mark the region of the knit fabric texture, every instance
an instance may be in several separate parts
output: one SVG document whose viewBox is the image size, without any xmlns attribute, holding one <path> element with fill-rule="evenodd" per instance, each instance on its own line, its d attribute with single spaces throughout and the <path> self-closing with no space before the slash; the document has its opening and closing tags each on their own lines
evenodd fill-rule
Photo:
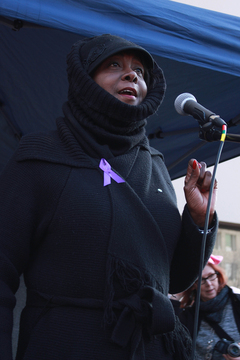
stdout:
<svg viewBox="0 0 240 360">
<path fill-rule="evenodd" d="M 81 46 L 81 51 L 79 55 L 82 63 L 84 67 L 88 74 L 91 74 L 104 60 L 113 55 L 120 52 L 127 51 L 132 51 L 138 55 L 150 70 L 153 66 L 154 61 L 150 53 L 140 46 L 118 36 L 113 35 L 109 34 L 104 34 L 102 35 L 83 39 L 80 41 L 83 46 Z"/>
</svg>

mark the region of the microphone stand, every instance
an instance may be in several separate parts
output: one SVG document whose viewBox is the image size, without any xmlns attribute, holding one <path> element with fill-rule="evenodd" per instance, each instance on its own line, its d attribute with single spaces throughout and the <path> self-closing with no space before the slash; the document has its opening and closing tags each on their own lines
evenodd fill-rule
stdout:
<svg viewBox="0 0 240 360">
<path fill-rule="evenodd" d="M 199 274 L 198 279 L 197 292 L 195 302 L 194 325 L 193 332 L 192 347 L 191 360 L 195 360 L 196 342 L 197 338 L 198 326 L 199 315 L 200 305 L 201 283 L 202 279 L 202 273 L 204 266 L 204 261 L 205 249 L 207 234 L 208 225 L 210 212 L 211 201 L 214 188 L 216 171 L 220 158 L 227 132 L 226 131 L 227 128 L 226 123 L 222 125 L 222 131 L 221 135 L 219 148 L 216 159 L 211 182 L 208 201 L 206 214 L 204 228 L 203 239 L 201 247 L 200 261 L 199 268 Z M 209 130 L 210 134 L 214 133 L 219 131 L 219 126 L 217 124 L 218 130 L 215 129 L 212 123 L 208 123 L 201 126 L 201 131 L 200 129 L 201 134 L 206 135 L 202 128 L 207 129 L 206 134 Z M 214 131 L 210 131 L 214 129 Z M 212 141 L 214 140 L 209 140 Z"/>
</svg>

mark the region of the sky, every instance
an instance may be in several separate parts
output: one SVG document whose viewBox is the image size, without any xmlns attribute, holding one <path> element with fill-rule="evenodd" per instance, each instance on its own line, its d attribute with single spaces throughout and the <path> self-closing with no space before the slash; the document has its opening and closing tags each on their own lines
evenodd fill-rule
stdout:
<svg viewBox="0 0 240 360">
<path fill-rule="evenodd" d="M 240 18 L 240 0 L 170 0 L 173 1 L 203 8 L 210 10 L 216 11 L 235 16 L 239 16 Z"/>
<path fill-rule="evenodd" d="M 235 158 L 219 164 L 216 171 L 216 177 L 218 184 L 217 196 L 216 209 L 220 221 L 229 222 L 233 223 L 240 224 L 240 156 Z M 173 181 L 173 185 L 175 189 L 177 197 L 178 203 L 178 207 L 181 214 L 185 203 L 185 199 L 183 190 L 184 182 L 184 177 Z M 213 174 L 213 167 L 209 167 L 208 171 L 209 169 Z"/>
</svg>

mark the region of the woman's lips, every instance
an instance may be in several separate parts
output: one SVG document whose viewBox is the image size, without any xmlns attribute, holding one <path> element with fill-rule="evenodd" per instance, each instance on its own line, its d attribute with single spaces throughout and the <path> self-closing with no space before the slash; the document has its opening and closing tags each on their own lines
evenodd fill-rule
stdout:
<svg viewBox="0 0 240 360">
<path fill-rule="evenodd" d="M 120 95 L 130 97 L 137 97 L 137 93 L 135 89 L 133 88 L 128 87 L 123 89 L 122 89 L 117 93 Z"/>
</svg>

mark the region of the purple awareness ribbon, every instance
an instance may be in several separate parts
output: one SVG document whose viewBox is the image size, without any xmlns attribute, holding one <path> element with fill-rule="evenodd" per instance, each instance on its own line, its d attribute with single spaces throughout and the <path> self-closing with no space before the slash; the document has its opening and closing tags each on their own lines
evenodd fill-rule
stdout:
<svg viewBox="0 0 240 360">
<path fill-rule="evenodd" d="M 104 181 L 103 186 L 105 186 L 111 184 L 111 178 L 115 180 L 118 183 L 122 183 L 126 181 L 124 180 L 112 170 L 110 165 L 106 160 L 102 158 L 99 165 L 100 169 L 103 170 L 104 174 Z"/>
</svg>

